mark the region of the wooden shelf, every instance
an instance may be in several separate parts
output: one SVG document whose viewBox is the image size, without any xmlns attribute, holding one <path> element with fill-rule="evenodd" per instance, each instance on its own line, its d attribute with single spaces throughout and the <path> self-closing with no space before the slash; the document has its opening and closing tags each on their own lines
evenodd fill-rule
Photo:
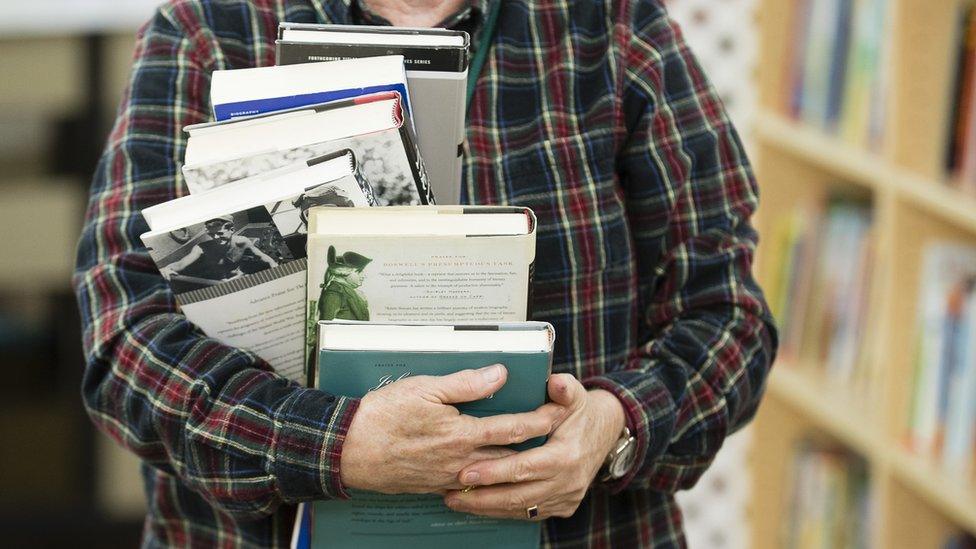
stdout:
<svg viewBox="0 0 976 549">
<path fill-rule="evenodd" d="M 917 492 L 952 520 L 968 530 L 976 532 L 976 486 L 952 477 L 930 460 L 913 454 L 899 444 L 887 440 L 879 417 L 858 396 L 850 394 L 836 384 L 825 381 L 809 367 L 778 363 L 769 377 L 769 397 L 783 401 L 816 427 L 867 460 L 875 474 L 890 474 L 899 482 Z"/>
<path fill-rule="evenodd" d="M 810 372 L 810 368 L 786 364 L 776 364 L 769 378 L 769 394 L 796 408 L 812 423 L 844 444 L 864 456 L 870 455 L 882 442 L 880 423 L 872 412 L 864 406 L 865 402 L 851 396 L 835 385 Z"/>
<path fill-rule="evenodd" d="M 914 455 L 903 445 L 911 415 L 920 295 L 924 284 L 922 268 L 926 251 L 935 242 L 959 242 L 976 246 L 976 199 L 947 184 L 945 167 L 956 82 L 961 0 L 886 0 L 890 13 L 885 28 L 885 86 L 873 99 L 883 110 L 883 150 L 868 151 L 811 124 L 796 121 L 783 114 L 796 104 L 792 59 L 796 51 L 797 0 L 760 0 L 757 9 L 761 26 L 758 69 L 760 108 L 754 124 L 756 170 L 762 198 L 756 224 L 765 239 L 760 245 L 757 266 L 759 282 L 778 282 L 784 271 L 778 253 L 784 253 L 783 233 L 797 209 L 816 208 L 838 193 L 871 206 L 872 268 L 865 283 L 868 301 L 864 329 L 859 340 L 863 371 L 856 377 L 861 388 L 870 388 L 870 398 L 854 393 L 850 384 L 832 383 L 817 365 L 777 363 L 769 379 L 767 397 L 757 414 L 755 445 L 751 460 L 754 471 L 752 547 L 780 548 L 792 513 L 784 504 L 793 490 L 791 468 L 798 443 L 811 438 L 839 444 L 864 458 L 869 469 L 872 523 L 869 533 L 872 548 L 894 549 L 941 546 L 961 529 L 976 535 L 976 485 L 946 473 L 937 459 Z M 809 348 L 822 342 L 806 341 L 798 346 Z"/>
<path fill-rule="evenodd" d="M 976 198 L 971 197 L 947 185 L 944 181 L 930 180 L 899 167 L 894 166 L 877 154 L 858 150 L 838 138 L 768 110 L 762 110 L 757 116 L 755 131 L 757 138 L 766 146 L 779 149 L 808 163 L 847 181 L 877 192 L 892 192 L 901 199 L 966 231 L 976 234 Z"/>
<path fill-rule="evenodd" d="M 927 500 L 960 526 L 971 532 L 976 532 L 976 488 L 972 484 L 953 477 L 928 460 L 912 454 L 899 446 L 889 446 L 881 451 L 895 478 L 922 495 Z"/>
</svg>

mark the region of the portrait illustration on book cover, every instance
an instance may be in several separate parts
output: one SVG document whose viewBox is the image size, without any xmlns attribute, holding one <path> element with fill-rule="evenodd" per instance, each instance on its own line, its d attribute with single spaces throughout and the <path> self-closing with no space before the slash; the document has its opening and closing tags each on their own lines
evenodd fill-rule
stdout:
<svg viewBox="0 0 976 549">
<path fill-rule="evenodd" d="M 373 260 L 351 250 L 338 255 L 334 246 L 329 246 L 327 257 L 328 266 L 324 277 L 318 302 L 318 320 L 332 320 L 337 319 L 363 321 L 369 321 L 368 301 L 360 289 L 365 279 L 364 269 Z"/>
</svg>

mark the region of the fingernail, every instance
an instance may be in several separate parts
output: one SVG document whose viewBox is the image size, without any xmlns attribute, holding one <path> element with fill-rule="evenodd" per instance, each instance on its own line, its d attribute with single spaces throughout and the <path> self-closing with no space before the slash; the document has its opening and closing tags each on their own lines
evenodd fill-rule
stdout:
<svg viewBox="0 0 976 549">
<path fill-rule="evenodd" d="M 492 383 L 496 381 L 500 378 L 500 367 L 498 364 L 482 368 L 479 371 L 483 379 L 487 383 Z"/>
<path fill-rule="evenodd" d="M 477 484 L 480 480 L 480 475 L 477 471 L 472 471 L 465 474 L 463 478 L 462 482 L 467 485 L 473 485 Z"/>
<path fill-rule="evenodd" d="M 453 508 L 457 507 L 459 503 L 459 499 L 455 497 L 451 497 L 451 498 L 446 499 L 445 503 L 449 508 Z"/>
</svg>

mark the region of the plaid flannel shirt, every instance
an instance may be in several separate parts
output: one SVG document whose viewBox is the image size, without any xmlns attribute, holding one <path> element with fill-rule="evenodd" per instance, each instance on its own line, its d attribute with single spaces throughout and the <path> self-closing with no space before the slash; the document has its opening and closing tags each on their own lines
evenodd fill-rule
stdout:
<svg viewBox="0 0 976 549">
<path fill-rule="evenodd" d="M 659 0 L 506 0 L 468 115 L 462 199 L 477 204 L 513 204 L 532 207 L 539 218 L 533 318 L 551 322 L 557 330 L 554 371 L 574 373 L 588 387 L 605 389 L 619 396 L 637 441 L 637 463 L 626 477 L 609 485 L 595 483 L 572 518 L 546 520 L 542 542 L 545 547 L 639 547 L 684 545 L 680 514 L 672 492 L 692 485 L 707 467 L 727 435 L 754 414 L 777 343 L 764 299 L 750 272 L 757 237 L 749 221 L 757 202 L 757 188 L 739 140 L 716 94 Z M 86 366 L 82 393 L 94 424 L 143 459 L 148 508 L 143 538 L 145 546 L 286 546 L 297 501 L 348 497 L 339 479 L 338 456 L 358 400 L 335 397 L 285 381 L 254 354 L 209 340 L 183 316 L 138 236 L 148 228 L 139 210 L 187 193 L 179 171 L 185 146 L 184 125 L 210 120 L 209 80 L 212 70 L 273 64 L 278 21 L 356 23 L 370 16 L 352 0 L 176 0 L 165 4 L 139 34 L 131 80 L 92 186 L 74 282 L 83 319 Z M 477 33 L 489 0 L 479 0 L 450 21 Z"/>
</svg>

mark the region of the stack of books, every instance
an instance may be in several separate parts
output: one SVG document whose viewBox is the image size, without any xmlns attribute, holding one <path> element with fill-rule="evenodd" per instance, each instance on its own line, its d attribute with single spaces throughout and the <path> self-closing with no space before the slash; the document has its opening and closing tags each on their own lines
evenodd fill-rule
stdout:
<svg viewBox="0 0 976 549">
<path fill-rule="evenodd" d="M 788 57 L 783 89 L 784 107 L 791 116 L 826 131 L 838 133 L 851 143 L 863 148 L 879 148 L 883 132 L 886 87 L 889 80 L 889 44 L 887 38 L 890 4 L 889 0 L 795 0 L 793 55 Z"/>
<path fill-rule="evenodd" d="M 915 373 L 908 429 L 908 442 L 913 451 L 937 459 L 954 478 L 973 478 L 976 467 L 976 290 L 976 248 L 962 244 L 940 243 L 931 245 L 924 253 L 919 301 Z"/>
<path fill-rule="evenodd" d="M 842 450 L 804 440 L 796 449 L 792 469 L 792 492 L 788 503 L 789 517 L 785 534 L 785 546 L 795 549 L 815 549 L 827 547 L 839 547 L 865 549 L 869 548 L 870 514 L 870 504 L 867 467 L 863 460 Z"/>
<path fill-rule="evenodd" d="M 141 237 L 187 318 L 213 339 L 254 352 L 289 380 L 355 399 L 409 375 L 440 375 L 501 362 L 510 369 L 506 386 L 489 399 L 460 406 L 461 412 L 479 416 L 530 411 L 545 403 L 554 334 L 550 324 L 530 322 L 531 280 L 535 255 L 536 218 L 530 209 L 499 206 L 450 206 L 460 200 L 468 36 L 453 31 L 283 24 L 279 30 L 278 66 L 214 72 L 210 89 L 215 121 L 185 128 L 188 137 L 182 173 L 189 195 L 142 210 L 150 230 Z M 300 506 L 293 543 L 300 547 L 379 547 L 396 538 L 400 547 L 425 547 L 431 544 L 537 547 L 540 524 L 463 515 L 446 508 L 439 495 L 393 496 L 356 492 L 353 501 L 326 501 Z"/>
<path fill-rule="evenodd" d="M 775 267 L 766 287 L 774 317 L 778 319 L 782 336 L 781 353 L 788 359 L 816 364 L 830 379 L 858 387 L 870 385 L 869 361 L 861 352 L 867 322 L 873 246 L 871 211 L 867 205 L 839 199 L 830 201 L 827 205 L 813 204 L 801 206 L 781 218 L 770 236 L 771 247 Z"/>
</svg>

